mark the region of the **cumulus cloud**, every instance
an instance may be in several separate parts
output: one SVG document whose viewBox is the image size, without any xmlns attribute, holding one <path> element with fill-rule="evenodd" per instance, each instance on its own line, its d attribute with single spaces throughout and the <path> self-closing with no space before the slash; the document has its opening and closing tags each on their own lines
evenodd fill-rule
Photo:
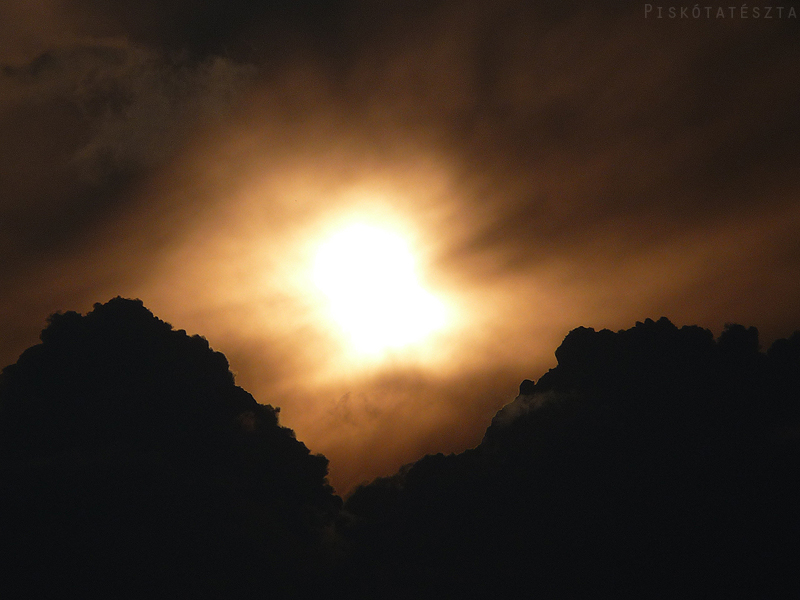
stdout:
<svg viewBox="0 0 800 600">
<path fill-rule="evenodd" d="M 529 594 L 565 593 L 590 597 L 611 592 L 638 595 L 656 587 L 669 594 L 683 590 L 734 591 L 750 584 L 773 590 L 797 584 L 791 565 L 800 548 L 785 538 L 799 493 L 793 477 L 800 437 L 787 437 L 786 422 L 798 423 L 797 403 L 799 334 L 775 343 L 765 355 L 758 350 L 758 330 L 729 324 L 716 341 L 711 331 L 696 327 L 677 327 L 664 318 L 617 332 L 581 328 L 571 331 L 556 352 L 560 363 L 536 382 L 524 382 L 522 395 L 496 415 L 480 446 L 456 455 L 428 455 L 395 474 L 358 488 L 344 505 L 352 516 L 343 532 L 357 543 L 354 560 L 367 573 L 381 573 L 368 584 L 371 594 L 385 589 L 423 595 L 510 594 L 524 588 Z"/>
<path fill-rule="evenodd" d="M 340 503 L 326 481 L 328 459 L 310 451 L 290 430 L 278 424 L 278 409 L 256 402 L 251 395 L 235 384 L 225 356 L 212 350 L 204 338 L 173 329 L 136 301 L 116 298 L 84 315 L 74 312 L 54 314 L 41 335 L 42 343 L 30 348 L 0 374 L 0 477 L 5 493 L 0 501 L 4 555 L 12 556 L 13 574 L 1 583 L 4 593 L 23 588 L 42 596 L 69 589 L 89 598 L 118 593 L 121 588 L 133 595 L 197 593 L 214 589 L 252 597 L 268 588 L 324 590 L 322 530 L 332 524 Z M 44 570 L 50 575 L 43 579 L 31 575 Z"/>
</svg>

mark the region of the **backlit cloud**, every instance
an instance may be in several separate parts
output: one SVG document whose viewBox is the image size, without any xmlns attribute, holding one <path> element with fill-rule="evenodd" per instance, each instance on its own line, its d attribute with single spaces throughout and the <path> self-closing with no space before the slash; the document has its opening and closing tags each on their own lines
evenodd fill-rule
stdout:
<svg viewBox="0 0 800 600">
<path fill-rule="evenodd" d="M 333 480 L 340 489 L 392 469 L 426 451 L 454 451 L 477 442 L 495 410 L 513 398 L 522 378 L 535 378 L 555 363 L 551 351 L 575 325 L 618 329 L 651 315 L 713 328 L 737 321 L 758 326 L 767 341 L 800 327 L 794 307 L 800 302 L 796 161 L 800 120 L 794 107 L 800 83 L 796 21 L 645 20 L 640 3 L 605 9 L 589 3 L 435 2 L 413 7 L 301 2 L 288 9 L 219 2 L 113 3 L 84 0 L 73 5 L 39 3 L 41 18 L 33 20 L 14 2 L 6 9 L 21 20 L 13 32 L 5 21 L 0 79 L 0 249 L 2 354 L 4 365 L 33 343 L 48 313 L 70 309 L 83 311 L 116 295 L 140 298 L 157 316 L 208 339 L 228 357 L 241 385 L 261 402 L 282 406 L 281 417 L 309 447 L 330 457 Z M 423 348 L 388 353 L 381 362 L 358 359 L 326 315 L 326 297 L 314 283 L 313 264 L 321 243 L 343 229 L 363 221 L 382 224 L 402 237 L 414 258 L 419 285 L 446 304 L 451 319 Z"/>
</svg>

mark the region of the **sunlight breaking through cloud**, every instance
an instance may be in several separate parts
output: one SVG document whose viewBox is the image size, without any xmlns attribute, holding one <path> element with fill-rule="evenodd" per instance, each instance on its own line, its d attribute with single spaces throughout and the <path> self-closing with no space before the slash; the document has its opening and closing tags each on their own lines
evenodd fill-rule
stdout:
<svg viewBox="0 0 800 600">
<path fill-rule="evenodd" d="M 421 286 L 414 270 L 414 259 L 405 242 L 398 235 L 359 222 L 333 235 L 322 244 L 316 258 L 313 277 L 316 285 L 329 297 L 331 316 L 347 334 L 358 351 L 370 355 L 380 354 L 383 350 L 402 347 L 421 340 L 428 334 L 440 328 L 445 320 L 445 310 L 441 302 Z"/>
</svg>

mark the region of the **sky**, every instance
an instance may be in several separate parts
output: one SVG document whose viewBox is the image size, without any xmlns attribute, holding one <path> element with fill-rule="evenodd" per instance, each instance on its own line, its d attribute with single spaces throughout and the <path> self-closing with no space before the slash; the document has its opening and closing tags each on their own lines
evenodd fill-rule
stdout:
<svg viewBox="0 0 800 600">
<path fill-rule="evenodd" d="M 281 407 L 281 420 L 312 450 L 330 458 L 330 480 L 340 493 L 431 452 L 458 452 L 479 443 L 495 412 L 515 397 L 522 379 L 537 379 L 555 364 L 554 350 L 575 326 L 620 330 L 648 317 L 720 330 L 731 321 L 760 329 L 762 347 L 800 328 L 800 101 L 800 25 L 792 2 L 766 20 L 765 2 L 720 17 L 716 3 L 698 18 L 668 18 L 681 4 L 505 1 L 291 2 L 204 1 L 8 0 L 0 10 L 0 364 L 9 364 L 37 340 L 49 314 L 70 309 L 84 313 L 117 295 L 136 298 L 176 328 L 202 335 L 228 358 L 237 382 L 262 402 Z M 365 353 L 344 327 L 315 273 L 325 244 L 355 225 L 399 241 L 412 261 L 413 277 L 405 281 L 374 241 L 352 251 L 386 265 L 392 285 L 360 287 L 358 272 L 339 275 L 357 316 L 378 306 L 377 321 L 403 332 L 414 325 L 401 319 L 414 285 L 441 308 L 436 328 L 411 342 Z"/>
</svg>

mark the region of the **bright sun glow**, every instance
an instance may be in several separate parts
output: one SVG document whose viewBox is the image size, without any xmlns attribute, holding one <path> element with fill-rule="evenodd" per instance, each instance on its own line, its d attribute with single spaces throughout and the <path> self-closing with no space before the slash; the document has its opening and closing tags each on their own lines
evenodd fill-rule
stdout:
<svg viewBox="0 0 800 600">
<path fill-rule="evenodd" d="M 355 224 L 339 232 L 323 243 L 317 254 L 314 270 L 314 282 L 328 297 L 334 319 L 351 338 L 356 349 L 364 353 L 375 354 L 385 350 L 403 347 L 420 340 L 443 325 L 445 314 L 443 305 L 430 293 L 421 286 L 414 271 L 414 260 L 405 242 L 395 234 L 369 225 Z"/>
</svg>

